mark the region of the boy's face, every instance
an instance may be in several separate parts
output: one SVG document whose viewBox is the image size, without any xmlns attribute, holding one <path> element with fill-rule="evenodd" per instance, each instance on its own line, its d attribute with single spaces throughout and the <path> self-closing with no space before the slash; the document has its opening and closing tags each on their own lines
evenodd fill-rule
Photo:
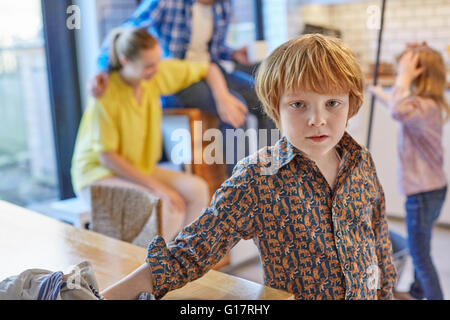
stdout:
<svg viewBox="0 0 450 320">
<path fill-rule="evenodd" d="M 329 94 L 320 94 L 312 91 L 300 90 L 293 92 L 285 92 L 282 96 L 280 102 L 280 122 L 282 132 L 293 145 L 313 160 L 318 160 L 325 159 L 341 139 L 345 131 L 347 124 L 349 108 L 349 93 Z"/>
</svg>

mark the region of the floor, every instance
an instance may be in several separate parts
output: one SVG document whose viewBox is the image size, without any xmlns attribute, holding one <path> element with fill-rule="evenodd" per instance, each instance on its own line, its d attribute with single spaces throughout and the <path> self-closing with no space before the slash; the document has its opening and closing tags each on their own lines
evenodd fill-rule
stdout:
<svg viewBox="0 0 450 320">
<path fill-rule="evenodd" d="M 440 277 L 441 284 L 445 299 L 450 299 L 450 256 L 448 248 L 450 244 L 450 228 L 437 226 L 434 231 L 432 242 L 432 256 L 437 270 Z M 261 266 L 259 261 L 253 261 L 253 262 L 227 272 L 228 273 L 252 281 L 263 284 L 263 275 Z M 413 268 L 411 258 L 408 257 L 407 262 L 401 275 L 398 283 L 397 290 L 402 291 L 407 291 L 413 278 Z M 389 227 L 393 230 L 405 236 L 406 236 L 406 226 L 403 220 L 395 219 L 389 219 Z"/>
</svg>

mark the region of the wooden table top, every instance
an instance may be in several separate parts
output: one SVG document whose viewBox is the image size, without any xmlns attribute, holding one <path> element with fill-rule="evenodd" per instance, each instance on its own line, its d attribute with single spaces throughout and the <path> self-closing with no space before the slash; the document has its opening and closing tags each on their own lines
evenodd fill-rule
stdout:
<svg viewBox="0 0 450 320">
<path fill-rule="evenodd" d="M 90 231 L 76 228 L 67 224 L 6 202 L 0 201 L 0 255 L 2 262 L 0 266 L 0 281 L 10 276 L 18 274 L 27 269 L 37 268 L 46 270 L 67 272 L 71 267 L 83 261 L 89 261 L 93 267 L 101 291 L 133 271 L 144 262 L 146 255 L 146 249 Z M 187 299 L 204 300 L 212 299 L 217 300 L 273 300 L 294 299 L 292 294 L 219 272 L 211 269 L 207 274 L 179 289 L 170 292 L 163 298 L 179 300 Z"/>
</svg>

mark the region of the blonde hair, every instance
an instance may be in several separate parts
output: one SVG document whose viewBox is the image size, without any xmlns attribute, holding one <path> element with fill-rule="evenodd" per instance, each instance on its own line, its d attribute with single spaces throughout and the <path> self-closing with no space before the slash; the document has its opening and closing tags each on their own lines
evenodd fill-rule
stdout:
<svg viewBox="0 0 450 320">
<path fill-rule="evenodd" d="M 109 35 L 111 43 L 109 53 L 110 66 L 112 71 L 120 70 L 122 67 L 120 60 L 122 56 L 131 61 L 136 60 L 139 56 L 139 51 L 147 49 L 153 49 L 158 43 L 156 39 L 151 35 L 148 32 L 145 28 L 116 28 Z"/>
<path fill-rule="evenodd" d="M 404 51 L 398 56 L 397 61 L 408 51 L 412 51 L 418 53 L 419 61 L 417 67 L 420 68 L 424 68 L 423 72 L 418 77 L 413 80 L 411 87 L 412 95 L 433 99 L 445 114 L 444 121 L 445 123 L 450 117 L 450 106 L 445 99 L 444 94 L 446 87 L 446 69 L 444 61 L 441 54 L 437 51 L 426 45 L 422 45 L 413 48 L 409 48 Z"/>
<path fill-rule="evenodd" d="M 263 62 L 257 71 L 255 89 L 265 112 L 280 128 L 279 117 L 279 105 L 281 97 L 285 92 L 290 92 L 300 89 L 313 91 L 321 94 L 349 92 L 349 111 L 348 118 L 354 117 L 362 105 L 364 85 L 362 71 L 352 51 L 339 39 L 316 34 L 308 34 L 288 41 L 277 48 Z"/>
</svg>

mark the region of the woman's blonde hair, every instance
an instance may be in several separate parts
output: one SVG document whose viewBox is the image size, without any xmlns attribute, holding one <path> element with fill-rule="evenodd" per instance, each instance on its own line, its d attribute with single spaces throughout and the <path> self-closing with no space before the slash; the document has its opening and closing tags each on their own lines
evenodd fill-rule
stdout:
<svg viewBox="0 0 450 320">
<path fill-rule="evenodd" d="M 265 112 L 280 128 L 279 117 L 279 105 L 281 97 L 285 92 L 290 92 L 300 89 L 313 91 L 321 94 L 349 92 L 349 118 L 353 117 L 358 111 L 362 105 L 364 84 L 362 71 L 352 51 L 339 39 L 316 34 L 308 34 L 288 41 L 277 48 L 263 62 L 257 71 L 255 89 Z"/>
<path fill-rule="evenodd" d="M 145 28 L 116 28 L 109 35 L 111 43 L 109 53 L 110 66 L 112 71 L 120 70 L 122 67 L 120 60 L 122 56 L 131 61 L 136 60 L 139 56 L 139 51 L 147 49 L 153 49 L 158 43 L 156 39 L 151 35 L 148 32 Z"/>
<path fill-rule="evenodd" d="M 417 53 L 419 58 L 418 67 L 420 68 L 424 68 L 423 72 L 416 78 L 412 81 L 411 91 L 413 95 L 433 99 L 445 114 L 444 121 L 447 121 L 450 117 L 450 106 L 445 99 L 444 94 L 446 87 L 446 69 L 444 61 L 441 54 L 437 51 L 426 45 L 422 45 L 413 48 L 409 48 L 404 51 L 397 57 L 397 61 L 408 51 L 412 51 Z"/>
</svg>

